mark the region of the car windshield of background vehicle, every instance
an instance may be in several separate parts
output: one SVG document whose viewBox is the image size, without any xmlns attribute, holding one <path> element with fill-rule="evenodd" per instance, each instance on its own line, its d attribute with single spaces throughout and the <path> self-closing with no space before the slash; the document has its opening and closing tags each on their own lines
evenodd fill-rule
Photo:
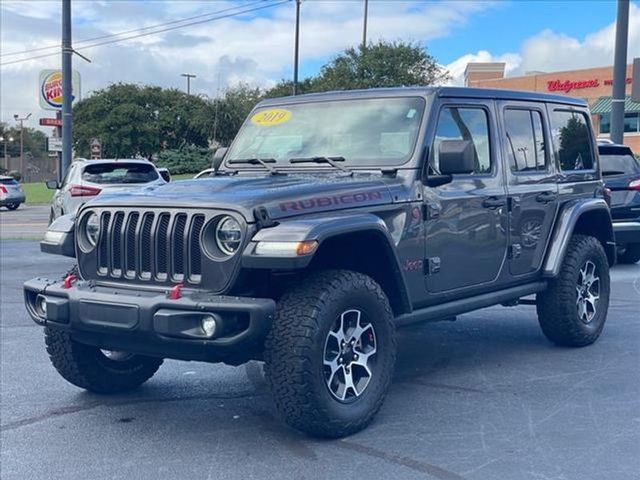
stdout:
<svg viewBox="0 0 640 480">
<path fill-rule="evenodd" d="M 594 168 L 594 160 L 591 146 L 592 142 L 589 132 L 588 122 L 586 116 L 582 113 L 569 111 L 555 110 L 551 117 L 554 144 L 562 171 L 591 170 Z"/>
<path fill-rule="evenodd" d="M 640 163 L 632 154 L 600 154 L 600 160 L 601 168 L 603 173 L 620 174 L 627 174 L 640 173 Z"/>
<path fill-rule="evenodd" d="M 100 184 L 126 184 L 147 183 L 158 179 L 158 173 L 152 165 L 137 163 L 125 163 L 120 162 L 116 163 L 104 163 L 91 165 L 87 165 L 82 173 L 82 181 Z"/>
<path fill-rule="evenodd" d="M 359 167 L 377 167 L 403 164 L 410 158 L 414 150 L 426 102 L 421 98 L 403 98 L 362 99 L 314 102 L 262 108 L 252 113 L 250 118 L 244 124 L 226 158 L 227 162 L 246 159 L 273 159 L 279 167 L 292 166 L 299 168 L 318 168 L 313 164 L 290 164 L 289 160 L 295 158 L 311 158 L 315 157 L 344 158 L 340 166 Z"/>
</svg>

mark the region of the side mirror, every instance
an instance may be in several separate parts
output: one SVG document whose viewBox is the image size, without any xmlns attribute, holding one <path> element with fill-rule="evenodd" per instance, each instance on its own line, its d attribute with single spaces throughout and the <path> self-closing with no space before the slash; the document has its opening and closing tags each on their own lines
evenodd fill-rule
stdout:
<svg viewBox="0 0 640 480">
<path fill-rule="evenodd" d="M 471 141 L 467 140 L 447 140 L 441 142 L 439 146 L 439 163 L 440 171 L 441 175 L 470 174 L 475 170 L 475 148 Z"/>
<path fill-rule="evenodd" d="M 163 179 L 167 182 L 170 182 L 171 180 L 171 176 L 169 170 L 166 168 L 157 168 L 158 172 Z"/>
<path fill-rule="evenodd" d="M 228 148 L 224 147 L 219 147 L 215 152 L 213 156 L 213 159 L 212 166 L 214 170 L 214 173 L 217 172 L 220 166 L 224 160 L 226 154 L 228 150 Z"/>
<path fill-rule="evenodd" d="M 48 189 L 55 190 L 59 189 L 59 185 L 57 180 L 49 180 L 45 182 Z"/>
</svg>

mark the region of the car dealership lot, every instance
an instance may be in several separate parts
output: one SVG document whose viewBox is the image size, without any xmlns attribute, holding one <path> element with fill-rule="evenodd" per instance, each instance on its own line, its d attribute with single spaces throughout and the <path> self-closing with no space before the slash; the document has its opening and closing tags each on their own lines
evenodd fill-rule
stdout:
<svg viewBox="0 0 640 480">
<path fill-rule="evenodd" d="M 342 441 L 314 441 L 284 427 L 277 419 L 258 364 L 236 367 L 167 360 L 153 379 L 133 393 L 107 397 L 86 393 L 63 381 L 48 362 L 40 329 L 29 319 L 22 305 L 22 281 L 37 276 L 60 276 L 73 260 L 41 254 L 36 241 L 6 240 L 8 216 L 23 213 L 19 223 L 41 224 L 21 210 L 2 213 L 1 274 L 1 475 L 2 479 L 201 478 L 353 478 L 521 479 L 635 479 L 640 469 L 640 265 L 615 267 L 612 271 L 612 305 L 603 336 L 595 345 L 581 349 L 557 348 L 546 342 L 538 327 L 533 306 L 491 308 L 461 316 L 457 322 L 427 324 L 400 331 L 399 356 L 395 379 L 383 410 L 369 429 Z"/>
</svg>

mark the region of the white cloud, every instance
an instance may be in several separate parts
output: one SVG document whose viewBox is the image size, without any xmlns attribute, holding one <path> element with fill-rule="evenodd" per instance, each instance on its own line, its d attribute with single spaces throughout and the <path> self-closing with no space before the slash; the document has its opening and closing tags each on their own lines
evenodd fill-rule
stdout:
<svg viewBox="0 0 640 480">
<path fill-rule="evenodd" d="M 497 54 L 486 51 L 480 51 L 475 54 L 467 54 L 445 66 L 452 74 L 454 84 L 462 84 L 464 69 L 468 62 L 506 62 L 507 75 L 521 75 L 528 71 L 545 71 L 549 72 L 613 65 L 615 38 L 615 22 L 599 30 L 586 36 L 582 39 L 577 39 L 561 33 L 545 30 L 530 38 L 525 40 L 519 52 Z M 640 8 L 637 4 L 631 3 L 629 17 L 628 52 L 628 61 L 640 56 Z"/>
<path fill-rule="evenodd" d="M 291 75 L 293 51 L 294 17 L 294 2 L 286 2 L 274 8 L 110 45 L 81 50 L 81 43 L 75 46 L 93 60 L 90 65 L 74 56 L 74 66 L 82 75 L 84 96 L 93 90 L 121 81 L 184 88 L 183 71 L 199 75 L 192 85 L 193 92 L 214 96 L 218 88 L 218 79 L 223 86 L 241 81 L 262 86 L 270 86 L 280 79 Z M 449 35 L 454 29 L 459 28 L 474 14 L 494 7 L 494 2 L 476 1 L 395 1 L 369 2 L 368 39 L 406 39 L 423 42 Z M 252 1 L 196 1 L 142 2 L 135 0 L 103 1 L 73 2 L 74 40 L 91 38 L 234 7 L 250 8 Z M 302 5 L 301 62 L 323 62 L 343 49 L 360 43 L 362 26 L 362 3 L 358 1 L 321 1 L 307 0 Z M 0 5 L 2 54 L 60 44 L 60 0 L 5 0 Z M 59 67 L 61 57 L 56 56 L 0 67 L 0 121 L 8 121 L 15 113 L 24 114 L 32 111 L 35 117 L 47 115 L 37 107 L 37 78 L 39 69 Z M 4 56 L 2 62 L 22 58 Z"/>
</svg>

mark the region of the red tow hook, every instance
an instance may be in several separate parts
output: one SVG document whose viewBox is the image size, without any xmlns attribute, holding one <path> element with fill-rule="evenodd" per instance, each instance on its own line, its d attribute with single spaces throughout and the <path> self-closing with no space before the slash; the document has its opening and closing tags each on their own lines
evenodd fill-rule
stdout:
<svg viewBox="0 0 640 480">
<path fill-rule="evenodd" d="M 173 300 L 177 300 L 181 298 L 182 296 L 182 290 L 185 286 L 181 283 L 179 283 L 172 287 L 169 292 L 169 299 Z"/>
<path fill-rule="evenodd" d="M 64 279 L 63 288 L 68 289 L 70 289 L 72 286 L 73 282 L 77 280 L 77 276 L 72 274 L 70 274 Z"/>
</svg>

